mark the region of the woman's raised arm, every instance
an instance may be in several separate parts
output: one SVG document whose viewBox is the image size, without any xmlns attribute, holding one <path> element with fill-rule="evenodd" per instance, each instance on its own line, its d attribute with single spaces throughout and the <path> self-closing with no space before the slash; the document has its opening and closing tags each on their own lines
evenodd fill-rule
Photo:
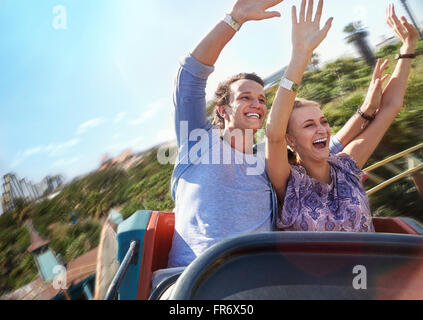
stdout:
<svg viewBox="0 0 423 320">
<path fill-rule="evenodd" d="M 291 60 L 276 94 L 267 122 L 266 131 L 266 170 L 279 198 L 283 198 L 285 194 L 286 186 L 290 173 L 290 168 L 287 155 L 287 144 L 285 137 L 289 118 L 292 110 L 296 95 L 296 91 L 288 88 L 290 82 L 300 84 L 305 70 L 309 62 L 314 49 L 321 43 L 326 36 L 331 26 L 332 18 L 328 19 L 324 27 L 320 30 L 320 22 L 323 6 L 323 0 L 320 0 L 313 21 L 313 0 L 308 0 L 308 7 L 306 11 L 306 0 L 302 0 L 300 12 L 298 19 L 297 18 L 296 6 L 292 6 L 292 51 Z M 289 83 L 285 86 L 283 83 Z"/>
</svg>

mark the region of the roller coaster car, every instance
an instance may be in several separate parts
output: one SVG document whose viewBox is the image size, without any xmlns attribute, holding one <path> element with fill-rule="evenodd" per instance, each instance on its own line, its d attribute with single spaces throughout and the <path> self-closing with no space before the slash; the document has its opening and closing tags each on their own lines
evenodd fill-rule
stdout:
<svg viewBox="0 0 423 320">
<path fill-rule="evenodd" d="M 374 217 L 375 233 L 325 232 L 271 232 L 250 234 L 222 241 L 212 246 L 185 268 L 167 268 L 167 262 L 174 229 L 174 214 L 169 212 L 147 211 L 138 211 L 118 225 L 117 232 L 117 259 L 121 265 L 132 241 L 137 240 L 140 249 L 133 259 L 121 281 L 118 291 L 118 299 L 159 299 L 164 291 L 174 283 L 169 299 L 186 300 L 233 299 L 423 299 L 423 228 L 414 220 L 402 217 L 388 218 Z"/>
</svg>

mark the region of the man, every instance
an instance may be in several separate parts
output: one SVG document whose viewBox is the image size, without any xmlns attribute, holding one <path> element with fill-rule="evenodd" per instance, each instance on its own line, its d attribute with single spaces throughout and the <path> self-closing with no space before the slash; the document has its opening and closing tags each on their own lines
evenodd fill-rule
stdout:
<svg viewBox="0 0 423 320">
<path fill-rule="evenodd" d="M 168 267 L 186 266 L 208 247 L 221 240 L 252 232 L 262 232 L 274 230 L 274 225 L 277 205 L 275 193 L 265 171 L 264 148 L 254 153 L 254 135 L 263 125 L 267 111 L 263 83 L 256 74 L 244 74 L 236 75 L 220 85 L 216 93 L 216 104 L 217 118 L 213 125 L 207 120 L 205 93 L 207 79 L 214 69 L 214 65 L 223 49 L 245 22 L 253 20 L 262 20 L 281 16 L 279 12 L 267 10 L 282 2 L 282 0 L 237 0 L 229 14 L 212 29 L 183 61 L 177 75 L 174 97 L 175 113 L 175 125 L 178 147 L 178 157 L 172 177 L 172 194 L 175 201 L 175 229 Z M 364 119 L 355 114 L 346 125 L 331 142 L 331 152 L 337 153 L 360 132 Z M 372 115 L 376 107 L 370 103 L 371 97 L 367 97 L 361 109 L 362 114 Z"/>
</svg>

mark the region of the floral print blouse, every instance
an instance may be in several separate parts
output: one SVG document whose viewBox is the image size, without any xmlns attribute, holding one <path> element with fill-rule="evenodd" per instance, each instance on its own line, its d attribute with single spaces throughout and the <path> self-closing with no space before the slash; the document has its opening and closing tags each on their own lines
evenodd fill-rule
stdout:
<svg viewBox="0 0 423 320">
<path fill-rule="evenodd" d="M 277 229 L 291 231 L 337 231 L 360 232 L 374 232 L 374 228 L 367 195 L 362 184 L 363 173 L 350 155 L 340 153 L 335 155 L 330 154 L 328 159 L 332 181 L 330 185 L 318 181 L 309 176 L 303 166 L 292 165 L 284 202 L 280 203 L 277 220 Z"/>
</svg>

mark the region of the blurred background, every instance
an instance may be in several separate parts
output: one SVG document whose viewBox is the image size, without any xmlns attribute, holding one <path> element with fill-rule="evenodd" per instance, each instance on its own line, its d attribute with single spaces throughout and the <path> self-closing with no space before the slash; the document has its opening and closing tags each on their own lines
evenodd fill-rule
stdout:
<svg viewBox="0 0 423 320">
<path fill-rule="evenodd" d="M 157 161 L 157 147 L 163 145 L 174 146 L 172 115 L 172 87 L 180 59 L 190 52 L 201 38 L 231 9 L 227 0 L 177 2 L 170 0 L 112 0 L 64 1 L 2 0 L 0 4 L 0 177 L 0 296 L 28 285 L 40 278 L 48 280 L 52 273 L 42 271 L 42 263 L 82 266 L 87 254 L 94 256 L 103 223 L 111 213 L 118 212 L 125 218 L 138 209 L 173 210 L 173 202 L 169 193 L 169 183 L 173 165 L 160 165 Z M 334 132 L 340 129 L 363 101 L 371 77 L 372 67 L 377 58 L 388 58 L 390 62 L 386 72 L 391 73 L 395 65 L 394 55 L 399 52 L 400 43 L 385 22 L 385 10 L 389 3 L 394 3 L 397 15 L 405 17 L 423 32 L 423 2 L 419 0 L 359 0 L 351 2 L 326 0 L 322 21 L 335 17 L 328 36 L 316 51 L 305 75 L 299 96 L 321 102 Z M 413 62 L 404 108 L 365 168 L 408 149 L 402 157 L 369 171 L 366 185 L 374 216 L 407 216 L 423 222 L 423 180 L 420 169 L 423 159 L 423 56 L 419 55 Z M 255 72 L 266 79 L 269 108 L 275 92 L 274 85 L 282 75 L 290 56 L 291 19 L 290 6 L 300 4 L 299 0 L 286 0 L 275 8 L 282 13 L 281 18 L 246 23 L 222 53 L 208 82 L 207 99 L 211 99 L 219 81 L 239 72 Z M 423 41 L 419 40 L 417 51 L 423 52 Z M 396 181 L 386 186 L 380 184 L 392 178 Z M 81 277 L 82 288 L 88 278 Z"/>
</svg>

